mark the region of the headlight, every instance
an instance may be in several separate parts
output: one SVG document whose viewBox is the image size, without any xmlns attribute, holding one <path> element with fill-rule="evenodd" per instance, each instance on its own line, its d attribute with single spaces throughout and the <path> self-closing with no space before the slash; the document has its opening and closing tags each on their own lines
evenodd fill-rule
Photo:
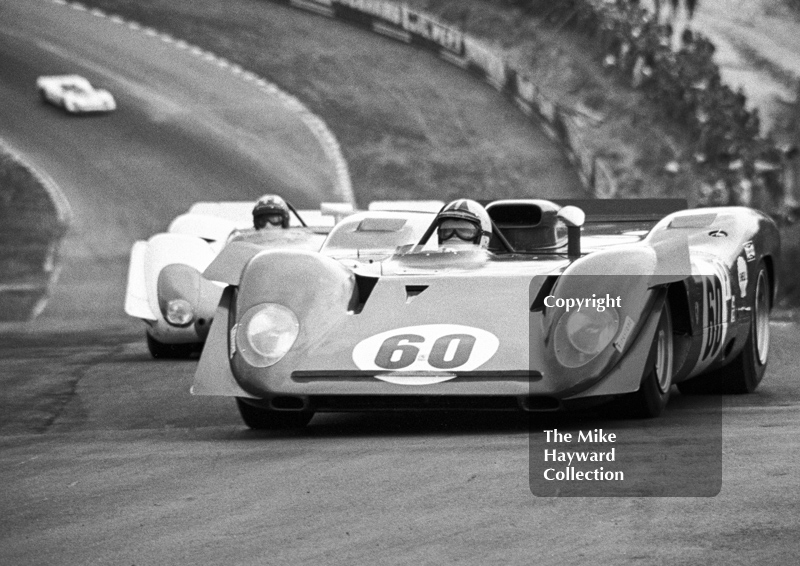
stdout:
<svg viewBox="0 0 800 566">
<path fill-rule="evenodd" d="M 556 327 L 554 339 L 555 353 L 558 360 L 564 366 L 573 368 L 582 366 L 592 360 L 610 344 L 617 332 L 619 325 L 619 316 L 616 310 L 610 307 L 602 311 L 591 309 L 564 312 Z"/>
<path fill-rule="evenodd" d="M 273 303 L 268 303 L 255 306 L 248 310 L 242 318 L 236 331 L 236 341 L 237 349 L 249 364 L 256 367 L 268 367 L 273 365 L 283 358 L 296 341 L 299 331 L 299 323 L 295 314 L 289 309 L 281 305 Z"/>
<path fill-rule="evenodd" d="M 192 307 L 190 303 L 183 299 L 173 299 L 168 302 L 165 313 L 164 312 L 166 320 L 171 324 L 177 326 L 187 326 L 192 322 L 194 315 Z"/>
</svg>

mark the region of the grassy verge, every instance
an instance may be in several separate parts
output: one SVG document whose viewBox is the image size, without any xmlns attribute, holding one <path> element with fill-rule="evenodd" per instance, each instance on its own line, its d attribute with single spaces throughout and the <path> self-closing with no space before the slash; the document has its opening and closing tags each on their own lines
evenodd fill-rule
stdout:
<svg viewBox="0 0 800 566">
<path fill-rule="evenodd" d="M 66 232 L 67 223 L 53 201 L 42 179 L 21 160 L 0 144 L 0 321 L 18 321 L 28 319 L 47 296 L 52 275 L 55 268 L 55 254 L 60 240 Z"/>
</svg>

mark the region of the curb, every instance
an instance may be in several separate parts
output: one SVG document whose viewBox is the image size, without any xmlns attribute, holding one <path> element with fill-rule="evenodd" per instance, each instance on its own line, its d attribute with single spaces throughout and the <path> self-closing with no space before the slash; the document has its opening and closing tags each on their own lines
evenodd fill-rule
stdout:
<svg viewBox="0 0 800 566">
<path fill-rule="evenodd" d="M 68 200 L 55 182 L 46 174 L 32 166 L 20 153 L 16 151 L 4 140 L 0 137 L 0 152 L 27 171 L 32 176 L 36 186 L 42 189 L 55 211 L 55 223 L 59 228 L 57 234 L 46 239 L 44 256 L 39 266 L 39 270 L 19 281 L 4 282 L 0 281 L 0 322 L 20 322 L 32 320 L 43 310 L 57 281 L 60 270 L 58 254 L 61 243 L 69 229 L 73 216 Z M 13 256 L 30 255 L 30 250 L 19 249 Z M 11 271 L 10 266 L 6 264 L 0 272 L 0 277 Z M 52 223 L 46 222 L 42 226 L 52 226 Z M 17 216 L 12 209 L 12 215 Z"/>
</svg>

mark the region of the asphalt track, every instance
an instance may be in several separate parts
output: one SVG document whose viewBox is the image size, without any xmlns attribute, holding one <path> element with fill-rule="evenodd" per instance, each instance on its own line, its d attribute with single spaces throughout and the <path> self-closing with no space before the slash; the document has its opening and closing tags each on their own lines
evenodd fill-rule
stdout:
<svg viewBox="0 0 800 566">
<path fill-rule="evenodd" d="M 774 322 L 771 367 L 757 394 L 723 399 L 723 488 L 715 498 L 534 498 L 528 487 L 528 419 L 479 415 L 322 415 L 304 432 L 280 435 L 249 432 L 242 425 L 230 399 L 194 398 L 187 394 L 196 362 L 156 362 L 148 358 L 139 325 L 121 315 L 122 253 L 135 239 L 159 230 L 194 199 L 251 198 L 268 178 L 305 206 L 332 191 L 330 170 L 319 168 L 321 151 L 305 128 L 283 112 L 260 112 L 270 102 L 245 84 L 217 81 L 239 101 L 233 105 L 209 86 L 215 67 L 170 49 L 159 56 L 160 44 L 97 19 L 45 3 L 0 4 L 0 87 L 5 103 L 0 111 L 2 134 L 58 181 L 73 204 L 78 222 L 67 246 L 66 265 L 55 299 L 35 325 L 3 332 L 0 344 L 0 558 L 1 564 L 237 564 L 380 563 L 695 564 L 792 564 L 800 547 L 797 539 L 800 492 L 798 443 L 797 324 Z M 74 120 L 38 103 L 31 93 L 36 74 L 62 71 L 64 64 L 113 89 L 122 104 L 112 116 Z M 675 416 L 693 405 L 676 393 L 668 408 Z M 578 426 L 614 428 L 615 422 L 591 416 Z M 241 127 L 257 129 L 253 137 L 231 135 Z M 554 420 L 559 426 L 576 426 L 577 420 Z M 274 122 L 261 125 L 252 115 Z"/>
</svg>

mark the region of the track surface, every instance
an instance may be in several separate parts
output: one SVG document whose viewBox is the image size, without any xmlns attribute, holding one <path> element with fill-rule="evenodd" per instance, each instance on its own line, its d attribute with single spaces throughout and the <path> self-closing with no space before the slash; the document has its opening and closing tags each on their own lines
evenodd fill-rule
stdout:
<svg viewBox="0 0 800 566">
<path fill-rule="evenodd" d="M 230 399 L 194 398 L 187 394 L 196 362 L 155 362 L 148 357 L 139 326 L 120 315 L 125 253 L 132 240 L 163 228 L 171 217 L 199 198 L 252 198 L 267 177 L 305 206 L 324 199 L 333 175 L 318 165 L 320 152 L 304 128 L 282 112 L 262 112 L 268 101 L 245 85 L 216 80 L 216 87 L 232 89 L 223 99 L 208 87 L 218 69 L 170 49 L 160 54 L 161 44 L 94 18 L 42 3 L 0 5 L 0 86 L 6 104 L 0 111 L 1 134 L 27 153 L 62 186 L 75 207 L 79 227 L 69 242 L 65 272 L 54 303 L 34 326 L 3 333 L 0 352 L 0 564 L 169 564 L 446 563 L 662 563 L 789 564 L 796 560 L 799 494 L 797 420 L 800 391 L 795 378 L 797 325 L 773 323 L 772 362 L 767 378 L 757 395 L 724 399 L 724 485 L 719 497 L 704 499 L 536 499 L 528 489 L 528 424 L 525 419 L 479 415 L 321 415 L 301 434 L 256 434 L 243 428 Z M 74 121 L 34 101 L 30 90 L 37 73 L 61 71 L 65 63 L 118 93 L 121 109 L 116 115 Z M 596 419 L 579 423 L 584 428 L 615 425 Z M 674 412 L 686 404 L 677 393 L 670 405 Z M 341 35 L 362 33 L 342 26 Z M 249 116 L 278 121 L 260 124 Z"/>
</svg>

